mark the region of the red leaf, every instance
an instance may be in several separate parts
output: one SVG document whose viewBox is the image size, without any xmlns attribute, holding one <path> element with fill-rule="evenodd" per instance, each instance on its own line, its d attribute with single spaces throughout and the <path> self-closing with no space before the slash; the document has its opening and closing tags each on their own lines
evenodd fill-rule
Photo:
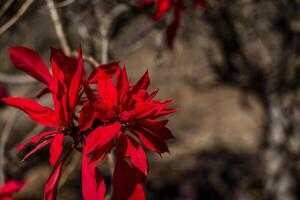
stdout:
<svg viewBox="0 0 300 200">
<path fill-rule="evenodd" d="M 122 200 L 126 199 L 135 200 L 144 200 L 145 196 L 143 186 L 138 180 L 135 173 L 134 168 L 131 167 L 127 162 L 122 159 L 117 158 L 115 167 L 113 175 L 113 199 L 116 200 Z"/>
<path fill-rule="evenodd" d="M 49 136 L 53 136 L 55 134 L 59 132 L 57 131 L 46 131 L 48 132 L 44 132 L 39 135 L 35 136 L 34 136 L 31 138 L 25 143 L 20 144 L 16 149 L 18 151 L 20 151 L 24 149 L 27 145 L 31 144 L 35 144 L 39 142 L 41 142 L 39 141 L 45 137 Z"/>
<path fill-rule="evenodd" d="M 55 127 L 59 125 L 59 124 L 55 115 L 54 111 L 49 108 L 45 107 L 30 99 L 19 97 L 9 97 L 0 99 L 10 106 L 12 106 L 22 110 L 26 113 L 27 113 L 30 118 L 34 121 L 40 124 L 42 124 L 49 127 Z"/>
<path fill-rule="evenodd" d="M 50 90 L 51 88 L 53 102 L 54 104 L 56 117 L 60 120 L 60 125 L 67 126 L 68 126 L 69 122 L 73 123 L 72 122 L 72 117 L 70 113 L 70 106 L 68 103 L 68 94 L 67 96 L 68 91 L 67 86 L 64 82 L 63 79 L 64 75 L 57 65 L 57 64 L 53 59 L 52 62 L 53 80 L 51 83 Z"/>
<path fill-rule="evenodd" d="M 71 82 L 69 88 L 69 100 L 71 112 L 73 112 L 77 104 L 79 96 L 78 94 L 81 86 L 82 84 L 82 77 L 84 69 L 83 66 L 83 61 L 81 48 L 79 48 L 78 51 L 78 65 L 76 70 L 74 74 L 74 76 L 72 76 Z"/>
<path fill-rule="evenodd" d="M 120 67 L 119 62 L 111 62 L 113 63 L 104 64 L 97 67 L 91 74 L 89 78 L 89 83 L 96 83 L 98 79 L 98 76 L 103 76 L 100 74 L 104 71 L 109 77 L 111 77 L 116 74 L 120 73 Z"/>
<path fill-rule="evenodd" d="M 49 86 L 52 78 L 50 74 L 46 64 L 45 64 L 37 53 L 32 50 L 29 49 L 24 47 L 12 47 L 8 49 L 12 61 L 17 68 L 29 74 L 30 75 L 34 78 L 44 83 Z"/>
<path fill-rule="evenodd" d="M 137 91 L 144 89 L 142 90 L 147 90 L 149 86 L 150 82 L 148 70 L 144 73 L 144 74 L 137 82 L 133 87 L 132 89 L 132 93 L 135 94 L 139 92 Z"/>
<path fill-rule="evenodd" d="M 59 158 L 63 150 L 63 148 L 64 134 L 62 133 L 58 133 L 53 139 L 50 149 L 50 165 L 53 167 Z"/>
<path fill-rule="evenodd" d="M 120 130 L 121 128 L 121 124 L 117 121 L 112 124 L 105 126 L 100 126 L 97 128 L 87 136 L 85 145 L 85 149 L 87 154 L 91 153 L 97 146 L 100 146 L 108 144 Z"/>
<path fill-rule="evenodd" d="M 127 75 L 126 69 L 125 66 L 122 70 L 120 75 L 117 81 L 117 90 L 119 94 L 118 93 L 119 97 L 119 101 L 121 105 L 122 104 L 125 102 L 126 98 L 125 98 L 129 90 L 129 81 Z"/>
<path fill-rule="evenodd" d="M 105 185 L 104 180 L 101 176 L 101 175 L 97 168 L 96 163 L 97 162 L 90 162 L 90 160 L 85 152 L 83 153 L 82 164 L 82 193 L 85 200 L 104 200 L 105 193 L 106 189 Z"/>
<path fill-rule="evenodd" d="M 0 199 L 2 200 L 2 195 L 7 195 L 12 194 L 18 192 L 23 186 L 24 188 L 25 182 L 21 181 L 10 180 L 6 182 L 5 181 L 4 185 L 0 185 Z"/>
<path fill-rule="evenodd" d="M 148 165 L 146 155 L 143 149 L 134 139 L 123 134 L 122 133 L 118 139 L 121 141 L 117 141 L 123 143 L 123 144 L 117 146 L 123 146 L 123 149 L 120 149 L 121 153 L 125 154 L 123 155 L 130 158 L 130 161 L 133 165 L 134 166 L 143 173 L 145 179 L 146 175 L 147 177 L 148 169 Z"/>
<path fill-rule="evenodd" d="M 148 149 L 152 151 L 160 154 L 165 152 L 169 152 L 168 148 L 165 142 L 160 138 L 156 136 L 144 129 L 139 127 L 136 127 L 132 129 L 132 131 L 142 142 Z"/>
<path fill-rule="evenodd" d="M 144 120 L 140 120 L 136 122 L 136 124 L 141 126 L 148 130 L 149 131 L 150 131 L 154 134 L 155 134 L 159 137 L 165 140 L 166 139 L 171 139 L 175 137 L 171 134 L 171 131 L 167 128 L 165 126 L 168 122 L 168 120 L 160 120 L 146 119 Z"/>
<path fill-rule="evenodd" d="M 81 131 L 84 131 L 90 128 L 92 125 L 96 116 L 95 117 L 95 112 L 93 107 L 91 103 L 88 101 L 86 102 L 85 102 L 80 112 L 79 122 L 79 126 Z"/>
<path fill-rule="evenodd" d="M 110 77 L 103 72 L 101 74 L 100 72 L 98 73 L 102 75 L 100 76 L 99 74 L 98 81 L 98 93 L 99 97 L 103 100 L 105 104 L 112 108 L 112 107 L 117 105 L 118 96 L 116 88 L 113 83 Z"/>
<path fill-rule="evenodd" d="M 56 200 L 57 192 L 59 181 L 61 175 L 62 167 L 64 163 L 64 161 L 62 161 L 57 164 L 59 165 L 56 165 L 49 177 L 46 183 L 44 193 L 44 200 Z"/>
<path fill-rule="evenodd" d="M 23 161 L 27 159 L 29 157 L 35 153 L 39 150 L 47 145 L 52 142 L 52 139 L 48 139 L 44 141 L 39 144 L 32 150 L 28 153 L 27 153 L 23 159 Z"/>
</svg>

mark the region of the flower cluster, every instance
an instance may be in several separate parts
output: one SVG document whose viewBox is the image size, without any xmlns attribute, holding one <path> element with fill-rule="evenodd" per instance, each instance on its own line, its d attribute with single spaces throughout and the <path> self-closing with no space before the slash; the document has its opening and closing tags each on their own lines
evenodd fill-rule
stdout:
<svg viewBox="0 0 300 200">
<path fill-rule="evenodd" d="M 25 183 L 26 182 L 11 180 L 8 181 L 3 184 L 5 185 L 0 185 L 0 199 L 3 200 L 14 200 L 13 195 L 13 194 L 18 192 L 18 191 L 24 187 Z"/>
<path fill-rule="evenodd" d="M 115 158 L 115 164 L 112 179 L 112 189 L 114 199 L 145 199 L 143 186 L 147 177 L 148 169 L 147 159 L 143 146 L 151 151 L 161 154 L 169 151 L 165 141 L 173 137 L 166 125 L 169 121 L 157 118 L 175 112 L 175 109 L 168 108 L 170 101 L 162 102 L 154 99 L 158 91 L 148 93 L 148 88 L 150 83 L 147 71 L 135 84 L 130 84 L 125 67 L 121 68 L 118 62 L 98 66 L 87 78 L 84 68 L 81 49 L 78 50 L 78 59 L 66 56 L 62 51 L 52 48 L 50 57 L 52 72 L 52 76 L 45 64 L 36 52 L 24 47 L 14 47 L 9 50 L 12 61 L 17 68 L 27 73 L 45 85 L 39 96 L 51 93 L 53 102 L 53 108 L 46 107 L 31 99 L 19 97 L 12 97 L 2 98 L 2 102 L 22 110 L 34 121 L 51 129 L 31 138 L 28 142 L 19 146 L 18 150 L 24 149 L 27 145 L 31 144 L 37 145 L 23 159 L 27 158 L 45 146 L 50 145 L 50 165 L 54 168 L 46 183 L 44 193 L 44 200 L 56 199 L 59 181 L 63 166 L 67 159 L 76 150 L 80 151 L 82 156 L 82 193 L 85 200 L 97 200 L 103 199 L 106 192 L 106 186 L 97 165 L 109 153 L 114 152 Z M 64 144 L 65 137 L 70 137 L 73 141 L 71 146 Z"/>
<path fill-rule="evenodd" d="M 170 48 L 173 48 L 173 45 L 177 31 L 180 25 L 180 22 L 181 14 L 185 9 L 184 2 L 188 0 L 142 0 L 142 5 L 155 5 L 156 9 L 154 16 L 154 20 L 158 21 L 171 10 L 173 9 L 173 19 L 169 26 L 167 28 L 166 34 L 167 42 Z M 199 8 L 203 9 L 207 7 L 206 1 L 204 0 L 194 0 L 194 5 Z"/>
</svg>

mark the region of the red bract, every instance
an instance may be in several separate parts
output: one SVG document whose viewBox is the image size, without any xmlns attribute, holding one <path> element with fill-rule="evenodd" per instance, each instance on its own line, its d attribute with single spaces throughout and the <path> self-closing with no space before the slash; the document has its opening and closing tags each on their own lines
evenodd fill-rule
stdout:
<svg viewBox="0 0 300 200">
<path fill-rule="evenodd" d="M 29 144 L 39 144 L 24 157 L 25 160 L 34 153 L 49 144 L 51 144 L 50 149 L 50 165 L 55 166 L 53 171 L 48 180 L 45 188 L 44 199 L 51 200 L 56 198 L 57 187 L 63 163 L 69 154 L 69 153 L 60 161 L 57 163 L 63 150 L 64 136 L 71 136 L 74 141 L 74 145 L 70 148 L 70 152 L 81 144 L 81 136 L 79 131 L 73 122 L 75 115 L 75 108 L 80 97 L 79 92 L 84 74 L 81 51 L 79 48 L 78 62 L 76 59 L 65 56 L 61 50 L 51 49 L 51 59 L 53 78 L 50 74 L 45 64 L 40 59 L 38 54 L 26 48 L 18 47 L 9 49 L 13 63 L 19 68 L 25 71 L 30 75 L 46 84 L 51 92 L 54 106 L 54 109 L 46 107 L 30 99 L 19 97 L 14 97 L 2 98 L 2 101 L 9 105 L 20 109 L 27 113 L 32 120 L 48 127 L 54 127 L 55 130 L 45 132 L 33 137 L 25 144 L 19 145 L 18 150 L 22 149 Z"/>
<path fill-rule="evenodd" d="M 161 154 L 168 151 L 165 140 L 173 137 L 169 129 L 165 127 L 169 120 L 160 120 L 156 118 L 175 112 L 175 109 L 171 109 L 167 108 L 171 101 L 161 102 L 153 99 L 157 93 L 157 90 L 150 94 L 147 92 L 150 81 L 147 71 L 137 83 L 130 85 L 127 77 L 126 68 L 121 69 L 117 63 L 111 63 L 111 64 L 100 66 L 92 75 L 89 80 L 90 83 L 97 84 L 98 90 L 98 94 L 94 94 L 90 87 L 86 86 L 86 94 L 89 100 L 84 106 L 88 110 L 94 110 L 91 120 L 96 120 L 101 125 L 94 130 L 87 136 L 84 151 L 85 156 L 91 154 L 90 160 L 82 163 L 88 168 L 94 166 L 95 168 L 97 162 L 101 161 L 107 153 L 114 149 L 116 153 L 116 164 L 113 176 L 113 189 L 114 199 L 145 199 L 144 194 L 143 185 L 147 177 L 148 167 L 146 155 L 138 140 L 151 151 Z M 83 195 L 86 196 L 90 195 L 90 186 L 83 187 Z M 94 194 L 99 186 L 94 184 L 98 181 L 93 181 Z"/>
<path fill-rule="evenodd" d="M 156 10 L 154 15 L 154 19 L 157 21 L 161 19 L 168 12 L 172 9 L 173 9 L 173 19 L 171 23 L 167 28 L 166 34 L 167 42 L 170 48 L 173 48 L 173 46 L 176 34 L 180 24 L 181 13 L 185 10 L 184 2 L 188 0 L 142 0 L 142 5 L 148 5 L 155 4 Z M 194 4 L 198 7 L 203 9 L 207 7 L 206 1 L 204 0 L 194 0 Z"/>
<path fill-rule="evenodd" d="M 14 200 L 13 195 L 23 188 L 25 184 L 25 182 L 21 181 L 10 180 L 6 182 L 5 181 L 4 185 L 0 185 L 0 200 Z"/>
<path fill-rule="evenodd" d="M 56 199 L 59 182 L 64 163 L 75 149 L 82 152 L 82 192 L 85 200 L 103 200 L 106 192 L 105 183 L 96 165 L 108 154 L 114 149 L 116 157 L 116 161 L 112 180 L 114 200 L 129 199 L 145 199 L 143 186 L 148 173 L 148 165 L 146 155 L 142 145 L 154 152 L 161 154 L 169 151 L 165 141 L 173 137 L 170 131 L 166 126 L 169 120 L 162 120 L 157 118 L 175 112 L 175 109 L 168 109 L 170 101 L 162 102 L 154 99 L 158 90 L 149 94 L 148 89 L 150 82 L 147 71 L 137 83 L 131 85 L 128 80 L 125 66 L 122 70 L 117 62 L 99 66 L 86 80 L 81 51 L 79 48 L 78 59 L 65 56 L 61 50 L 51 49 L 52 76 L 44 63 L 35 51 L 22 47 L 16 47 L 9 50 L 14 64 L 20 69 L 24 71 L 47 86 L 45 90 L 51 92 L 54 109 L 43 106 L 31 99 L 20 97 L 9 97 L 0 99 L 7 104 L 22 110 L 34 121 L 53 129 L 49 130 L 31 138 L 26 143 L 19 146 L 17 150 L 22 150 L 29 144 L 36 144 L 35 148 L 25 155 L 24 160 L 50 143 L 50 165 L 54 168 L 45 185 L 44 200 L 51 200 Z M 71 147 L 64 148 L 65 135 L 71 137 L 73 141 Z M 68 149 L 62 158 L 63 149 Z M 97 93 L 93 90 L 97 86 Z"/>
</svg>

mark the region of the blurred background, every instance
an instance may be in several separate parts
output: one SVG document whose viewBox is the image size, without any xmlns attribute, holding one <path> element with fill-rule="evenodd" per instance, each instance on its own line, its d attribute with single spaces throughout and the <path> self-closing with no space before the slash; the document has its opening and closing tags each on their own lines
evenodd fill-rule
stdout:
<svg viewBox="0 0 300 200">
<path fill-rule="evenodd" d="M 159 99 L 173 99 L 173 106 L 179 110 L 171 115 L 169 126 L 176 138 L 168 142 L 171 153 L 160 157 L 148 151 L 150 171 L 146 187 L 147 200 L 268 200 L 293 200 L 300 199 L 300 159 L 299 95 L 300 77 L 300 1 L 294 0 L 207 0 L 208 7 L 204 10 L 196 8 L 191 1 L 186 1 L 187 8 L 182 14 L 180 27 L 172 50 L 166 45 L 165 31 L 172 17 L 172 11 L 159 22 L 153 20 L 154 7 L 150 6 L 139 8 L 136 0 L 55 0 L 52 8 L 49 0 L 0 0 L 0 95 L 23 96 L 34 98 L 42 86 L 23 73 L 16 70 L 12 64 L 6 49 L 12 46 L 26 46 L 39 52 L 45 61 L 49 63 L 49 47 L 61 48 L 67 53 L 72 54 L 81 45 L 87 58 L 85 65 L 86 71 L 91 71 L 96 62 L 100 63 L 118 60 L 125 64 L 131 81 L 135 81 L 148 69 L 150 73 L 152 89 L 159 88 Z M 7 179 L 14 178 L 27 180 L 29 184 L 16 196 L 28 199 L 42 199 L 44 183 L 51 171 L 48 162 L 48 149 L 40 151 L 25 162 L 20 162 L 26 151 L 18 153 L 13 149 L 29 137 L 42 131 L 43 127 L 37 126 L 23 113 L 1 105 L 0 112 L 0 177 Z M 73 157 L 65 167 L 59 190 L 59 199 L 72 200 L 81 199 L 81 184 L 80 159 L 78 155 Z M 53 10 L 58 12 L 65 38 L 57 32 L 57 26 L 53 22 Z M 101 168 L 107 180 L 111 177 L 105 160 Z M 50 97 L 46 95 L 39 100 L 45 105 L 50 104 Z"/>
</svg>

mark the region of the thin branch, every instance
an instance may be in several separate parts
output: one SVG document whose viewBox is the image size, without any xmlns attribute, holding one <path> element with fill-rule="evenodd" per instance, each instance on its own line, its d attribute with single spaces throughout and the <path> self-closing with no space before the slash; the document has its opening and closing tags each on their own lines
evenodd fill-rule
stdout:
<svg viewBox="0 0 300 200">
<path fill-rule="evenodd" d="M 27 10 L 34 1 L 35 0 L 27 0 L 21 7 L 18 11 L 10 20 L 0 27 L 0 35 L 2 34 L 17 22 L 19 19 Z"/>
<path fill-rule="evenodd" d="M 65 53 L 66 55 L 70 55 L 71 52 L 64 32 L 62 26 L 62 24 L 59 17 L 57 10 L 55 6 L 55 4 L 53 0 L 47 0 L 47 6 L 48 6 L 52 21 L 54 25 L 56 33 L 60 43 L 61 47 Z"/>
<path fill-rule="evenodd" d="M 100 64 L 95 58 L 91 56 L 83 55 L 83 59 L 91 64 L 95 67 L 99 66 Z M 77 56 L 78 54 L 78 52 L 76 51 L 72 51 L 71 55 L 73 56 Z"/>
<path fill-rule="evenodd" d="M 15 0 L 7 0 L 4 4 L 0 9 L 0 18 L 1 18 L 8 8 L 13 4 Z"/>
<path fill-rule="evenodd" d="M 109 40 L 108 35 L 110 28 L 111 25 L 114 19 L 118 17 L 119 15 L 128 10 L 128 7 L 124 5 L 120 4 L 119 4 L 108 13 L 103 14 L 98 8 L 96 11 L 97 15 L 96 15 L 100 23 L 100 27 L 101 43 L 101 63 L 103 64 L 108 62 L 108 60 L 109 52 L 108 54 L 109 48 Z"/>
</svg>

